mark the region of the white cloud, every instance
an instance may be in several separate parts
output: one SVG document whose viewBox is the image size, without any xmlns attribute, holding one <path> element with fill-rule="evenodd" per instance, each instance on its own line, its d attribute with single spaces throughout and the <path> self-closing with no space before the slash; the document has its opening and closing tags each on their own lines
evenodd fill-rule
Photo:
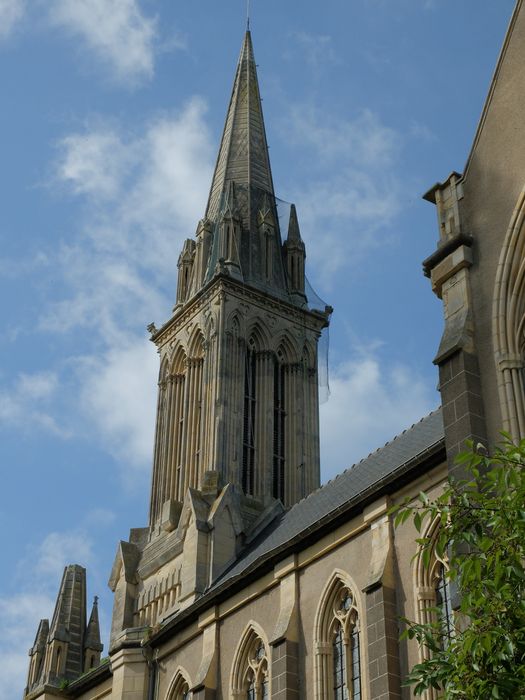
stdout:
<svg viewBox="0 0 525 700">
<path fill-rule="evenodd" d="M 92 542 L 84 531 L 73 532 L 53 532 L 47 535 L 40 545 L 33 561 L 33 568 L 35 576 L 40 580 L 45 577 L 50 581 L 59 581 L 64 568 L 68 564 L 75 563 L 87 566 L 92 560 Z"/>
<path fill-rule="evenodd" d="M 175 115 L 165 114 L 149 122 L 141 133 L 122 136 L 114 125 L 99 124 L 82 132 L 68 135 L 59 144 L 53 182 L 82 200 L 84 211 L 80 229 L 60 251 L 54 270 L 66 287 L 66 293 L 47 306 L 40 320 L 40 330 L 64 334 L 88 330 L 90 334 L 81 357 L 71 358 L 70 364 L 83 417 L 112 454 L 128 465 L 151 468 L 158 362 L 154 347 L 146 338 L 145 326 L 149 321 L 165 321 L 173 304 L 176 285 L 176 262 L 184 239 L 192 236 L 199 218 L 203 215 L 212 171 L 213 150 L 204 117 L 206 106 L 202 100 L 192 99 Z"/>
<path fill-rule="evenodd" d="M 0 0 L 0 40 L 5 39 L 10 36 L 18 22 L 21 20 L 25 12 L 25 0 Z"/>
<path fill-rule="evenodd" d="M 112 69 L 115 78 L 123 82 L 132 83 L 151 78 L 154 72 L 154 43 L 156 35 L 156 19 L 144 15 L 137 0 L 52 0 L 48 0 L 45 5 L 52 24 L 63 29 L 75 37 L 79 37 L 101 62 Z"/>
<path fill-rule="evenodd" d="M 65 437 L 69 435 L 68 431 L 55 420 L 51 414 L 50 404 L 57 391 L 59 382 L 57 374 L 49 371 L 31 373 L 20 373 L 11 387 L 0 387 L 0 427 L 14 426 L 30 432 L 37 426 L 58 436 Z"/>
<path fill-rule="evenodd" d="M 395 130 L 383 124 L 377 115 L 370 110 L 365 109 L 353 119 L 342 119 L 329 116 L 310 106 L 294 105 L 290 110 L 287 127 L 290 139 L 302 148 L 306 146 L 313 149 L 315 157 L 324 163 L 333 164 L 334 160 L 344 160 L 348 165 L 377 169 L 391 165 L 400 148 L 400 138 Z"/>
<path fill-rule="evenodd" d="M 53 610 L 54 601 L 50 594 L 17 593 L 11 596 L 0 597 L 0 627 L 4 630 L 9 630 L 9 634 L 4 634 L 0 640 L 0 653 L 3 661 L 0 667 L 0 700 L 11 700 L 15 697 L 21 697 L 26 680 L 29 661 L 28 650 L 33 643 L 40 618 L 49 618 Z"/>
<path fill-rule="evenodd" d="M 400 365 L 390 366 L 381 362 L 374 352 L 364 352 L 331 369 L 329 401 L 320 406 L 321 438 L 321 465 L 323 482 L 359 460 L 434 409 L 439 403 L 438 396 L 429 389 L 428 383 L 414 373 L 408 366 Z"/>
<path fill-rule="evenodd" d="M 130 154 L 115 131 L 101 129 L 97 131 L 67 136 L 59 143 L 62 154 L 58 166 L 57 177 L 72 189 L 75 194 L 79 195 L 83 194 L 105 198 L 114 198 L 118 193 Z"/>
<path fill-rule="evenodd" d="M 336 274 L 350 263 L 355 264 L 370 247 L 378 244 L 377 231 L 388 224 L 400 211 L 399 185 L 395 176 L 395 168 L 402 144 L 401 136 L 393 129 L 382 123 L 378 116 L 369 110 L 364 110 L 353 119 L 330 118 L 310 106 L 294 105 L 282 127 L 287 140 L 302 158 L 306 153 L 308 178 L 301 178 L 305 183 L 301 188 L 291 187 L 292 195 L 298 206 L 301 229 L 308 245 L 308 256 L 322 282 L 328 288 L 335 284 Z"/>
<path fill-rule="evenodd" d="M 85 363 L 81 373 L 81 400 L 87 414 L 111 452 L 128 466 L 141 467 L 145 465 L 151 466 L 155 420 L 156 394 L 156 377 L 158 373 L 158 359 L 154 349 L 150 342 L 142 339 L 134 339 L 123 343 L 121 347 L 114 347 L 101 357 L 93 357 Z"/>
</svg>

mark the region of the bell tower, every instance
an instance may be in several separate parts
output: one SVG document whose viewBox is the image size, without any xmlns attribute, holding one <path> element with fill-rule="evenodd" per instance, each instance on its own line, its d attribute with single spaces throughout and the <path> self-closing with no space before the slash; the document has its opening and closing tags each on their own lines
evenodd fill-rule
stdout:
<svg viewBox="0 0 525 700">
<path fill-rule="evenodd" d="M 214 471 L 221 482 L 241 486 L 245 494 L 263 500 L 272 495 L 288 508 L 320 485 L 317 366 L 317 344 L 322 329 L 328 325 L 330 308 L 314 309 L 306 297 L 304 270 L 305 252 L 295 208 L 277 200 L 274 191 L 251 35 L 247 30 L 243 42 L 204 218 L 198 224 L 195 239 L 186 240 L 179 258 L 177 296 L 172 318 L 159 329 L 154 328 L 151 337 L 161 355 L 153 475 L 150 506 L 150 529 L 162 524 L 165 514 L 179 509 L 188 488 L 201 489 L 206 474 Z"/>
</svg>

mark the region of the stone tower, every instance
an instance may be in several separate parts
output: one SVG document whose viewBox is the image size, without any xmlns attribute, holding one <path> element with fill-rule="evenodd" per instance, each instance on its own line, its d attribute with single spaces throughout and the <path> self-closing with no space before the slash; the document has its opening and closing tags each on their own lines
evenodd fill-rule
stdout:
<svg viewBox="0 0 525 700">
<path fill-rule="evenodd" d="M 86 570 L 78 565 L 70 565 L 65 567 L 51 625 L 46 618 L 40 621 L 33 647 L 29 651 L 30 660 L 26 694 L 38 688 L 57 685 L 75 679 L 83 673 L 99 665 L 103 647 L 101 643 L 98 616 L 97 599 L 95 599 L 89 621 L 86 626 Z"/>
<path fill-rule="evenodd" d="M 195 239 L 186 239 L 178 261 L 177 299 L 171 319 L 159 329 L 153 328 L 152 337 L 160 352 L 160 370 L 156 433 L 150 511 L 150 528 L 155 528 L 181 503 L 188 488 L 200 489 L 206 472 L 215 472 L 221 483 L 239 484 L 246 494 L 260 499 L 271 495 L 289 507 L 319 486 L 319 441 L 317 371 L 317 344 L 321 329 L 328 324 L 328 309 L 311 309 L 305 294 L 305 251 L 294 206 L 286 206 L 275 198 L 251 36 L 248 30 L 243 42 L 205 215 L 198 225 Z"/>
</svg>

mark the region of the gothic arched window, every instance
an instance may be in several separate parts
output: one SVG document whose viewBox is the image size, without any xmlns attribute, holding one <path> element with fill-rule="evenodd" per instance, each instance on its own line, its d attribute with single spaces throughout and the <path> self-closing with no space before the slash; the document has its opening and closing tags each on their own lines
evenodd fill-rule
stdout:
<svg viewBox="0 0 525 700">
<path fill-rule="evenodd" d="M 340 576 L 335 576 L 326 591 L 321 602 L 317 617 L 316 634 L 315 682 L 318 696 L 326 700 L 361 700 L 362 696 L 360 625 L 357 603 L 351 587 Z"/>
<path fill-rule="evenodd" d="M 243 491 L 247 494 L 254 495 L 255 459 L 256 398 L 256 357 L 253 339 L 246 346 L 245 359 L 244 386 L 243 436 L 242 484 Z"/>
<path fill-rule="evenodd" d="M 184 673 L 186 672 L 178 671 L 168 693 L 169 700 L 190 700 L 191 696 L 190 685 Z"/>
<path fill-rule="evenodd" d="M 452 609 L 449 580 L 447 575 L 448 567 L 448 561 L 437 556 L 434 544 L 439 531 L 439 520 L 435 519 L 423 532 L 422 537 L 431 539 L 431 556 L 428 562 L 424 561 L 422 548 L 416 558 L 416 622 L 423 624 L 439 623 L 439 642 L 442 646 L 446 647 L 455 630 L 454 621 L 454 613 Z M 438 696 L 438 691 L 431 688 L 422 695 L 424 700 L 436 700 Z M 431 656 L 427 646 L 419 646 L 420 661 L 426 660 Z"/>
<path fill-rule="evenodd" d="M 270 694 L 268 648 L 262 637 L 251 627 L 242 639 L 238 649 L 232 675 L 232 695 L 235 700 L 269 700 Z"/>
<path fill-rule="evenodd" d="M 525 258 L 525 187 L 518 198 L 503 244 L 496 275 L 493 303 L 493 339 L 498 381 L 499 396 L 504 429 L 516 439 L 525 437 L 525 266 L 522 262 Z"/>
<path fill-rule="evenodd" d="M 285 404 L 285 369 L 283 356 L 282 352 L 278 352 L 275 358 L 274 367 L 274 392 L 273 431 L 272 495 L 278 499 L 285 503 L 285 421 L 286 417 Z"/>
</svg>

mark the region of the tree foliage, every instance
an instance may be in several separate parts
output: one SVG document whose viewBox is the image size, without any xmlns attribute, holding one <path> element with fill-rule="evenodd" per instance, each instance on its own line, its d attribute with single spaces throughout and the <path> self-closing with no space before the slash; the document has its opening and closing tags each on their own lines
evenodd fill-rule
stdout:
<svg viewBox="0 0 525 700">
<path fill-rule="evenodd" d="M 423 624 L 407 621 L 403 636 L 416 639 L 425 650 L 426 661 L 413 666 L 405 684 L 414 686 L 414 695 L 421 695 L 427 688 L 437 688 L 439 697 L 448 700 L 525 699 L 525 439 L 517 445 L 504 433 L 504 441 L 490 457 L 481 446 L 469 445 L 469 451 L 458 456 L 457 462 L 462 465 L 466 478 L 462 480 L 449 479 L 443 493 L 433 501 L 422 491 L 415 503 L 406 501 L 393 509 L 396 526 L 412 517 L 418 532 L 425 532 L 428 524 L 438 519 L 439 527 L 436 536 L 424 536 L 417 539 L 424 566 L 428 568 L 435 557 L 449 562 L 445 575 L 451 588 L 458 590 L 459 609 L 455 611 L 452 635 L 447 634 L 438 610 L 434 610 L 436 622 Z"/>
</svg>

